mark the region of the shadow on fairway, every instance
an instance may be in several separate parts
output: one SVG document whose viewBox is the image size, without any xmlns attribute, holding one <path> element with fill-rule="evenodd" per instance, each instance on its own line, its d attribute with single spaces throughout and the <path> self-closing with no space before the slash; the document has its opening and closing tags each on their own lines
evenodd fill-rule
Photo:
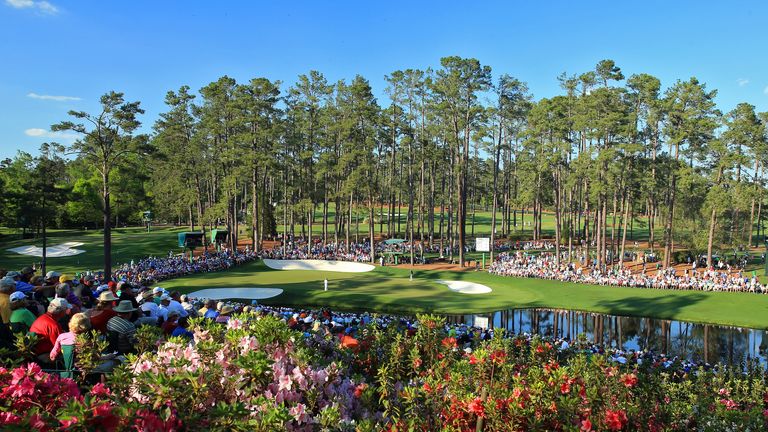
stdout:
<svg viewBox="0 0 768 432">
<path fill-rule="evenodd" d="M 613 300 L 607 300 L 599 301 L 595 304 L 600 307 L 610 310 L 611 314 L 629 316 L 651 316 L 662 319 L 674 319 L 675 315 L 684 308 L 705 300 L 707 297 L 700 293 L 691 293 L 688 295 L 682 296 L 650 297 L 640 297 L 636 296 Z"/>
</svg>

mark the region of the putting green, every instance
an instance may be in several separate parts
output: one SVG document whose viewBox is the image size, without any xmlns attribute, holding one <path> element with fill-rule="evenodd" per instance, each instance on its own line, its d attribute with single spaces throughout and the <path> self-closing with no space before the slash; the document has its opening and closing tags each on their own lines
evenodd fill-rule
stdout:
<svg viewBox="0 0 768 432">
<path fill-rule="evenodd" d="M 620 315 L 658 318 L 763 329 L 768 329 L 768 295 L 741 293 L 718 293 L 595 286 L 534 279 L 509 278 L 478 272 L 421 271 L 416 267 L 413 281 L 409 281 L 409 270 L 381 266 L 368 273 L 345 273 L 314 271 L 282 271 L 269 269 L 260 261 L 224 272 L 195 275 L 163 282 L 161 286 L 186 293 L 207 288 L 258 286 L 284 289 L 284 294 L 261 302 L 265 304 L 304 307 L 316 307 L 325 306 L 342 310 L 363 310 L 395 313 L 431 312 L 449 314 L 484 313 L 503 309 L 536 307 L 579 310 Z M 491 293 L 472 296 L 450 291 L 436 281 L 441 279 L 480 283 L 493 289 Z M 326 277 L 329 282 L 329 291 L 323 292 L 323 281 Z"/>
</svg>

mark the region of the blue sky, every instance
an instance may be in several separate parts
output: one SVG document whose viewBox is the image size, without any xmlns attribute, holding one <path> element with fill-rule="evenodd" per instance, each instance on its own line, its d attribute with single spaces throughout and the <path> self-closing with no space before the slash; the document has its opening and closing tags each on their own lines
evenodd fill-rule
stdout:
<svg viewBox="0 0 768 432">
<path fill-rule="evenodd" d="M 241 2 L 0 0 L 0 158 L 11 157 L 20 149 L 35 154 L 40 144 L 49 140 L 69 144 L 73 138 L 49 133 L 50 125 L 66 118 L 69 109 L 97 112 L 99 96 L 110 90 L 124 91 L 128 100 L 140 100 L 147 114 L 142 117 L 147 132 L 163 108 L 164 93 L 187 83 L 195 90 L 225 74 L 242 81 L 262 76 L 292 84 L 299 74 L 318 69 L 332 82 L 361 74 L 370 80 L 380 100 L 384 102 L 384 75 L 398 69 L 438 67 L 440 57 L 451 55 L 473 57 L 492 67 L 495 76 L 505 72 L 527 82 L 536 99 L 559 93 L 556 77 L 562 72 L 578 73 L 590 70 L 599 59 L 613 58 L 626 74 L 649 73 L 659 77 L 665 87 L 694 75 L 718 92 L 718 107 L 726 112 L 740 102 L 752 103 L 761 111 L 768 110 L 768 34 L 765 30 L 768 13 L 768 1 L 631 1 L 591 2 L 583 1 L 499 2 L 331 1 Z"/>
</svg>

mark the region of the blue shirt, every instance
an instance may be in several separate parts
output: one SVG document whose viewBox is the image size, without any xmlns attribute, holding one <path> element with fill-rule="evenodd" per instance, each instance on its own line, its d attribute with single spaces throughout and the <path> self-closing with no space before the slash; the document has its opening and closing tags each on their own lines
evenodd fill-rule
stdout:
<svg viewBox="0 0 768 432">
<path fill-rule="evenodd" d="M 16 291 L 21 292 L 26 294 L 34 290 L 34 286 L 26 282 L 22 281 L 16 281 L 15 288 L 16 286 Z"/>
<path fill-rule="evenodd" d="M 215 319 L 218 317 L 219 313 L 215 310 L 209 310 L 205 312 L 204 318 Z"/>
<path fill-rule="evenodd" d="M 187 338 L 192 339 L 194 335 L 191 332 L 180 326 L 177 326 L 173 331 L 171 334 L 172 337 L 182 336 Z"/>
</svg>

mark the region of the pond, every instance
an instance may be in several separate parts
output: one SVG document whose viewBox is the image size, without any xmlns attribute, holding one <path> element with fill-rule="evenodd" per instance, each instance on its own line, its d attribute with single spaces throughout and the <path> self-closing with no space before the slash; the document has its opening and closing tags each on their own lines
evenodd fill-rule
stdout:
<svg viewBox="0 0 768 432">
<path fill-rule="evenodd" d="M 618 316 L 576 311 L 540 309 L 509 309 L 488 314 L 472 315 L 455 315 L 447 317 L 449 322 L 460 323 L 482 327 L 503 328 L 513 333 L 528 333 L 559 338 L 574 339 L 581 334 L 585 334 L 587 339 L 602 345 L 627 350 L 649 350 L 698 362 L 738 364 L 749 358 L 755 359 L 768 366 L 768 333 L 764 330 L 707 325 L 680 321 Z"/>
</svg>

